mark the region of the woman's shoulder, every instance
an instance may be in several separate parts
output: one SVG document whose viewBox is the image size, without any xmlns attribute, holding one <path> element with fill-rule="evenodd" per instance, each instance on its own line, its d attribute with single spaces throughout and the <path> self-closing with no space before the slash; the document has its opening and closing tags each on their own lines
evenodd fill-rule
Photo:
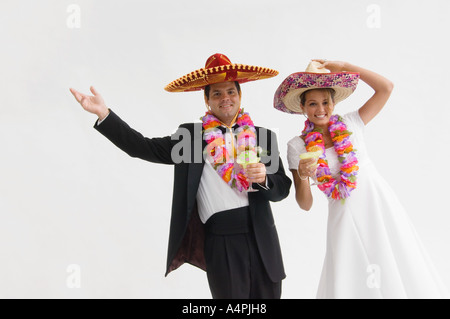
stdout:
<svg viewBox="0 0 450 319">
<path fill-rule="evenodd" d="M 302 138 L 299 136 L 295 136 L 289 140 L 287 144 L 289 145 L 287 146 L 304 146 L 304 142 Z"/>
<path fill-rule="evenodd" d="M 364 123 L 361 118 L 359 111 L 360 110 L 355 110 L 347 113 L 343 116 L 345 120 L 347 120 L 359 125 L 364 125 Z"/>
<path fill-rule="evenodd" d="M 289 140 L 287 144 L 288 148 L 288 152 L 293 151 L 297 153 L 300 152 L 300 153 L 306 151 L 305 148 L 305 144 L 303 140 L 300 136 L 295 136 Z"/>
<path fill-rule="evenodd" d="M 306 152 L 305 145 L 303 139 L 299 136 L 295 136 L 288 141 L 287 146 L 287 156 L 289 169 L 297 169 L 299 161 L 299 155 L 305 152 Z"/>
<path fill-rule="evenodd" d="M 345 114 L 343 117 L 344 121 L 349 127 L 352 130 L 364 130 L 365 125 L 359 114 L 359 110 L 355 110 Z"/>
</svg>

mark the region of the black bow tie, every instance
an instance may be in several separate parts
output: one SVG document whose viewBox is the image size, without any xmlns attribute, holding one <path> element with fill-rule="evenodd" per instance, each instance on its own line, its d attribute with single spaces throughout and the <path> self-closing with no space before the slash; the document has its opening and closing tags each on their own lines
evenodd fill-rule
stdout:
<svg viewBox="0 0 450 319">
<path fill-rule="evenodd" d="M 221 126 L 220 124 L 219 128 L 223 134 L 225 134 L 227 130 L 227 127 Z M 238 124 L 234 124 L 232 127 L 232 129 L 233 131 L 237 129 L 239 126 Z"/>
</svg>

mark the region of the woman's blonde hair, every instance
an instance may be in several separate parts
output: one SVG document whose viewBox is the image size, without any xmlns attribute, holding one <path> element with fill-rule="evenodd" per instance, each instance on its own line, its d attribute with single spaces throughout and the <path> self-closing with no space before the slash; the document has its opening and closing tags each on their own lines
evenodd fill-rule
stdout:
<svg viewBox="0 0 450 319">
<path fill-rule="evenodd" d="M 330 88 L 319 88 L 315 89 L 311 89 L 304 92 L 300 95 L 300 104 L 304 106 L 306 102 L 306 94 L 314 90 L 319 90 L 328 92 L 328 99 L 332 101 L 334 103 L 335 90 Z"/>
</svg>

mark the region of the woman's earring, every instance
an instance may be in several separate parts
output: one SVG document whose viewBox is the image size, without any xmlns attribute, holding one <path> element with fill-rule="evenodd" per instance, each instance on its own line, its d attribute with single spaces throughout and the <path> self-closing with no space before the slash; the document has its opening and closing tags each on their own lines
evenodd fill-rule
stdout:
<svg viewBox="0 0 450 319">
<path fill-rule="evenodd" d="M 305 113 L 302 113 L 302 115 L 306 118 L 304 119 L 308 119 L 308 118 Z"/>
</svg>

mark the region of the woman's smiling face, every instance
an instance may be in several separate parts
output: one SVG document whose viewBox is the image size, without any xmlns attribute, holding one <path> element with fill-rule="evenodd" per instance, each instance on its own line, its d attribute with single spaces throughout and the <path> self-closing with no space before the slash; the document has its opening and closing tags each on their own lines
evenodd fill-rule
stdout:
<svg viewBox="0 0 450 319">
<path fill-rule="evenodd" d="M 309 120 L 317 126 L 327 126 L 334 110 L 334 102 L 331 95 L 329 91 L 325 89 L 311 89 L 313 90 L 306 91 L 302 100 L 304 100 L 304 105 L 302 102 L 301 106 L 302 110 Z"/>
</svg>

